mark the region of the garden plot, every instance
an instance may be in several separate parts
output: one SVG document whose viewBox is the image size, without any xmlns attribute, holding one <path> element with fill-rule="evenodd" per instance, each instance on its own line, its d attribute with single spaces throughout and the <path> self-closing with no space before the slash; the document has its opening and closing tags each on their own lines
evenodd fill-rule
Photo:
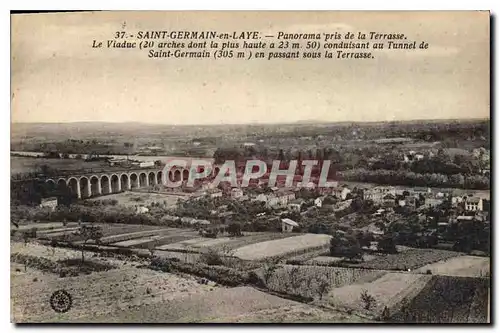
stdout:
<svg viewBox="0 0 500 333">
<path fill-rule="evenodd" d="M 474 277 L 483 277 L 490 276 L 490 258 L 486 257 L 468 256 L 461 256 L 443 260 L 442 260 L 435 263 L 426 265 L 414 271 L 420 273 L 426 273 L 429 269 L 433 275 L 465 276 Z"/>
<path fill-rule="evenodd" d="M 259 260 L 267 258 L 288 255 L 297 255 L 301 253 L 306 252 L 309 250 L 316 250 L 322 247 L 328 248 L 331 236 L 318 234 L 304 234 L 306 235 L 295 236 L 277 240 L 265 241 L 241 247 L 237 249 L 234 253 L 235 256 L 245 260 Z"/>
<path fill-rule="evenodd" d="M 374 298 L 374 303 L 368 311 L 379 316 L 385 307 L 395 309 L 405 299 L 417 294 L 423 289 L 430 280 L 432 276 L 428 275 L 403 273 L 388 273 L 377 279 L 371 282 L 359 283 L 349 285 L 333 289 L 328 293 L 328 303 L 336 307 L 342 307 L 363 312 L 367 311 L 364 307 L 365 305 L 361 297 L 362 292 L 365 291 Z"/>
</svg>

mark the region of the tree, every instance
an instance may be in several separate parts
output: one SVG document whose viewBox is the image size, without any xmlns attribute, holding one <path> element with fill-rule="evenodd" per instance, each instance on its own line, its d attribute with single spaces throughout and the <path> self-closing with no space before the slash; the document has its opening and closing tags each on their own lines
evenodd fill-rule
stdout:
<svg viewBox="0 0 500 333">
<path fill-rule="evenodd" d="M 335 232 L 330 242 L 330 252 L 332 256 L 344 256 L 347 260 L 351 261 L 357 259 L 362 259 L 362 251 L 358 241 L 354 236 L 346 234 L 347 235 L 343 235 L 339 232 Z"/>
<path fill-rule="evenodd" d="M 149 243 L 147 247 L 149 252 L 150 252 L 150 258 L 152 259 L 154 256 L 154 254 L 159 243 L 159 239 L 155 239 L 153 242 Z"/>
<path fill-rule="evenodd" d="M 94 240 L 95 244 L 99 244 L 101 239 L 103 235 L 102 231 L 102 227 L 92 224 L 90 225 L 81 225 L 76 233 L 76 235 L 82 238 L 84 242 L 82 248 L 81 247 L 82 253 L 82 264 L 84 261 L 84 255 L 85 247 L 86 243 L 90 240 Z"/>
<path fill-rule="evenodd" d="M 228 234 L 232 237 L 242 236 L 241 227 L 241 225 L 240 224 L 236 222 L 232 222 L 228 227 L 227 230 Z"/>
<path fill-rule="evenodd" d="M 387 253 L 397 253 L 396 245 L 392 236 L 393 235 L 385 235 L 378 243 L 378 247 L 379 251 Z"/>
<path fill-rule="evenodd" d="M 324 276 L 318 280 L 317 283 L 317 292 L 320 298 L 321 301 L 323 297 L 323 296 L 328 293 L 328 292 L 330 288 L 330 284 L 329 280 L 325 277 Z"/>
<path fill-rule="evenodd" d="M 299 268 L 296 266 L 294 266 L 289 273 L 290 286 L 293 288 L 293 291 L 297 291 L 300 287 L 302 283 L 303 280 L 300 275 Z"/>
</svg>

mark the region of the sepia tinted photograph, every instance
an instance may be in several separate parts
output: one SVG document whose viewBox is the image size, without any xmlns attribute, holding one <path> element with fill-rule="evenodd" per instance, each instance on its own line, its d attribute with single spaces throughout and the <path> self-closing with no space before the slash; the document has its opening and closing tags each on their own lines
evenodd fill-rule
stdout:
<svg viewBox="0 0 500 333">
<path fill-rule="evenodd" d="M 10 311 L 11 323 L 134 323 L 385 324 L 490 324 L 491 299 L 490 257 L 492 252 L 491 235 L 490 11 L 83 11 L 79 12 L 11 12 L 10 163 Z"/>
</svg>

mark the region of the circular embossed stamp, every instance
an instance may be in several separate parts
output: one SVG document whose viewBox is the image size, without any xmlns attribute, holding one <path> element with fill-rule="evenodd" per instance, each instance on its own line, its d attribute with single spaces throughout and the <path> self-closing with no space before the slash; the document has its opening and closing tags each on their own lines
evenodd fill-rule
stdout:
<svg viewBox="0 0 500 333">
<path fill-rule="evenodd" d="M 72 306 L 72 296 L 65 290 L 61 289 L 56 291 L 51 295 L 50 300 L 50 304 L 53 310 L 59 313 L 64 313 L 70 310 Z"/>
</svg>

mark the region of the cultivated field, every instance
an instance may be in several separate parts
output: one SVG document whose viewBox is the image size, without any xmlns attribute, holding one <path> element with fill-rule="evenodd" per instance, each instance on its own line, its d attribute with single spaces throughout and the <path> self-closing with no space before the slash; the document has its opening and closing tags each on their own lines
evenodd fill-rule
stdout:
<svg viewBox="0 0 500 333">
<path fill-rule="evenodd" d="M 12 319 L 16 322 L 71 322 L 75 320 L 102 315 L 115 311 L 145 304 L 168 302 L 183 294 L 201 293 L 216 288 L 213 284 L 205 285 L 199 284 L 195 277 L 183 277 L 173 274 L 157 272 L 149 269 L 137 267 L 145 263 L 131 260 L 124 261 L 113 258 L 101 257 L 87 253 L 87 261 L 96 262 L 117 267 L 106 271 L 96 272 L 86 275 L 62 278 L 55 274 L 48 272 L 44 272 L 36 268 L 27 267 L 26 272 L 23 264 L 11 263 L 11 287 Z M 52 262 L 56 262 L 69 259 L 79 259 L 82 253 L 75 250 L 56 248 L 30 243 L 26 244 L 13 242 L 11 246 L 11 253 L 43 258 Z M 49 304 L 50 295 L 55 291 L 60 289 L 66 289 L 73 297 L 73 308 L 67 313 L 59 314 L 52 310 Z"/>
<path fill-rule="evenodd" d="M 370 312 L 374 314 L 380 314 L 386 305 L 390 309 L 397 308 L 402 300 L 406 298 L 410 298 L 421 290 L 432 277 L 427 275 L 404 273 L 388 273 L 373 281 L 362 283 L 357 283 L 333 289 L 329 292 L 328 299 L 329 304 L 343 308 L 352 309 L 361 312 Z M 364 309 L 364 303 L 361 298 L 361 295 L 364 290 L 375 299 L 375 303 L 368 311 Z"/>
<path fill-rule="evenodd" d="M 21 265 L 12 264 L 11 269 L 11 283 L 12 321 L 17 322 L 73 322 L 91 317 L 102 316 L 120 309 L 154 303 L 166 303 L 183 294 L 201 293 L 217 287 L 198 284 L 195 278 L 183 277 L 167 273 L 161 273 L 147 269 L 127 267 L 75 277 L 61 278 L 53 274 L 40 272 L 29 268 L 26 273 Z M 67 313 L 59 314 L 52 310 L 49 304 L 49 299 L 52 293 L 60 289 L 66 289 L 73 297 L 73 308 Z"/>
<path fill-rule="evenodd" d="M 407 310 L 406 315 L 400 312 L 395 312 L 391 319 L 394 321 L 407 321 L 420 322 L 443 323 L 483 323 L 487 322 L 489 279 L 464 277 L 440 276 L 433 276 L 421 291 L 407 302 Z"/>
<path fill-rule="evenodd" d="M 388 270 L 410 270 L 418 268 L 424 265 L 451 258 L 463 255 L 462 253 L 451 251 L 435 249 L 420 249 L 416 248 L 395 254 L 384 254 L 378 255 L 368 261 L 357 264 L 347 264 L 351 267 L 355 267 L 371 269 Z"/>
<path fill-rule="evenodd" d="M 293 254 L 307 251 L 310 249 L 316 249 L 322 247 L 328 248 L 331 236 L 318 234 L 306 234 L 303 235 L 276 240 L 267 241 L 249 245 L 238 248 L 234 253 L 235 256 L 246 260 L 258 260 L 266 258 Z"/>
<path fill-rule="evenodd" d="M 425 273 L 429 270 L 435 275 L 442 275 L 472 277 L 483 277 L 490 276 L 490 257 L 465 256 L 461 256 L 439 261 L 435 263 L 426 265 L 414 271 L 414 272 L 418 273 L 420 272 Z"/>
<path fill-rule="evenodd" d="M 226 237 L 222 236 L 215 239 L 205 238 L 199 237 L 188 239 L 158 247 L 161 250 L 183 250 L 198 251 L 204 248 L 234 250 L 245 246 L 271 240 L 281 239 L 294 236 L 293 234 L 271 233 L 272 232 L 263 233 L 244 232 L 242 237 Z"/>
<path fill-rule="evenodd" d="M 351 268 L 329 267 L 302 265 L 298 266 L 294 265 L 285 265 L 276 269 L 268 278 L 267 287 L 274 291 L 306 297 L 315 299 L 323 297 L 321 290 L 320 284 L 325 282 L 328 287 L 325 290 L 352 284 L 370 282 L 386 274 L 384 271 L 359 269 Z M 265 269 L 259 269 L 258 274 L 263 277 L 265 276 Z"/>
<path fill-rule="evenodd" d="M 211 292 L 187 295 L 163 304 L 152 304 L 131 308 L 130 310 L 118 311 L 107 317 L 89 318 L 93 322 L 100 322 L 104 320 L 119 323 L 152 323 L 165 322 L 174 323 L 181 322 L 185 323 L 206 322 L 254 322 L 255 320 L 263 322 L 315 322 L 319 321 L 344 322 L 365 322 L 362 318 L 337 312 L 326 312 L 307 305 L 273 296 L 249 287 L 238 287 L 227 289 L 215 289 Z"/>
</svg>

